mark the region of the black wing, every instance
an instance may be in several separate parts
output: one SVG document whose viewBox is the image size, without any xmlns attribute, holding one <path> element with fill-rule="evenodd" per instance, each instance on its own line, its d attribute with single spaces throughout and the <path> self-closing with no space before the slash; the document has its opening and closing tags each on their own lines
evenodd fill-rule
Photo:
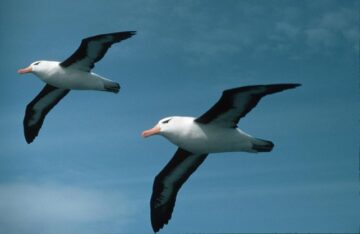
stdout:
<svg viewBox="0 0 360 234">
<path fill-rule="evenodd" d="M 175 204 L 177 194 L 182 185 L 183 185 L 190 176 L 206 158 L 207 154 L 196 155 L 186 151 L 180 148 L 178 149 L 173 157 L 169 162 L 163 169 L 155 178 L 153 186 L 153 190 L 150 203 L 151 209 L 151 221 L 154 232 L 158 232 L 170 220 Z"/>
<path fill-rule="evenodd" d="M 206 124 L 211 122 L 211 124 L 216 124 L 225 127 L 235 128 L 240 119 L 246 115 L 251 109 L 255 107 L 262 97 L 266 95 L 297 87 L 301 84 L 272 84 L 270 85 L 265 85 L 247 86 L 226 90 L 223 93 L 219 101 L 210 109 L 204 114 L 195 120 L 196 122 Z"/>
<path fill-rule="evenodd" d="M 68 66 L 74 67 L 81 70 L 89 72 L 93 68 L 95 63 L 102 59 L 107 51 L 111 46 L 112 44 L 117 43 L 121 41 L 131 37 L 131 36 L 135 35 L 136 31 L 127 31 L 125 32 L 121 32 L 105 34 L 98 35 L 83 39 L 79 48 L 67 59 L 60 64 L 60 66 L 65 67 L 70 67 Z"/>
<path fill-rule="evenodd" d="M 66 89 L 60 89 L 47 84 L 37 96 L 27 105 L 24 120 L 23 122 L 25 138 L 27 143 L 31 143 L 35 138 L 38 134 L 46 115 L 70 90 Z"/>
</svg>

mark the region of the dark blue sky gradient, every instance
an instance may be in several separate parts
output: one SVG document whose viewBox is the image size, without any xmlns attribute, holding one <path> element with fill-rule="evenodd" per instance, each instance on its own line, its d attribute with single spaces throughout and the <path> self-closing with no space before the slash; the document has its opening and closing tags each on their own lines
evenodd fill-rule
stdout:
<svg viewBox="0 0 360 234">
<path fill-rule="evenodd" d="M 359 1 L 183 1 L 22 1 L 0 2 L 0 27 L 2 34 L 0 41 L 0 67 L 2 74 L 0 81 L 0 233 L 54 233 L 58 234 L 73 233 L 151 233 L 149 203 L 154 177 L 172 157 L 176 147 L 161 137 L 142 139 L 139 133 L 151 127 L 161 118 L 174 115 L 199 116 L 216 102 L 224 89 L 253 84 L 281 83 L 301 83 L 302 87 L 265 97 L 256 108 L 239 123 L 239 127 L 253 136 L 273 141 L 275 145 L 273 152 L 264 154 L 228 153 L 211 155 L 189 180 L 180 191 L 171 221 L 161 233 L 250 232 L 358 232 L 360 215 L 359 196 Z M 119 94 L 91 91 L 73 91 L 52 110 L 33 144 L 27 145 L 23 136 L 22 121 L 26 105 L 38 94 L 44 84 L 33 75 L 19 76 L 15 71 L 39 59 L 63 61 L 79 46 L 82 38 L 98 34 L 136 29 L 137 35 L 112 47 L 103 60 L 96 64 L 94 72 L 120 83 L 122 88 Z"/>
</svg>

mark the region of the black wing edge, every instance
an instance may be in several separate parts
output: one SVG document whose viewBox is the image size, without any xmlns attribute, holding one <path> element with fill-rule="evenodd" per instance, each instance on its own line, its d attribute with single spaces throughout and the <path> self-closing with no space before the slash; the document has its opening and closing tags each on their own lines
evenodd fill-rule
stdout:
<svg viewBox="0 0 360 234">
<path fill-rule="evenodd" d="M 34 110 L 33 109 L 34 105 L 48 94 L 53 91 L 59 88 L 57 88 L 48 84 L 47 84 L 35 98 L 27 105 L 23 122 L 24 133 L 26 141 L 28 144 L 32 143 L 38 134 L 46 116 L 49 111 L 71 90 L 64 90 L 63 94 L 58 97 L 40 113 L 40 117 L 37 123 L 31 126 L 28 126 L 28 122 L 30 121 L 33 114 L 34 114 Z"/>
<path fill-rule="evenodd" d="M 239 120 L 247 114 L 250 110 L 256 106 L 260 99 L 264 96 L 278 92 L 288 89 L 296 88 L 302 84 L 294 83 L 285 83 L 283 84 L 256 85 L 251 86 L 247 86 L 230 89 L 224 91 L 221 97 L 215 105 L 213 106 L 206 112 L 195 120 L 195 122 L 205 124 L 209 123 L 223 113 L 233 108 L 233 95 L 242 92 L 246 92 L 256 88 L 265 87 L 266 91 L 262 93 L 258 94 L 253 94 L 254 97 L 252 101 L 246 106 L 246 110 L 243 114 L 238 116 L 234 121 L 232 128 L 236 128 Z"/>
<path fill-rule="evenodd" d="M 120 32 L 112 33 L 102 34 L 86 38 L 82 40 L 80 45 L 78 49 L 68 58 L 62 62 L 61 61 L 60 66 L 65 67 L 67 67 L 80 60 L 86 56 L 87 50 L 88 42 L 99 39 L 103 37 L 110 36 L 108 35 L 114 36 L 114 40 L 110 43 L 110 42 L 105 44 L 105 48 L 103 50 L 95 60 L 94 63 L 98 61 L 104 56 L 108 49 L 113 44 L 129 38 L 136 34 L 136 31 L 122 31 L 124 32 Z M 92 68 L 95 66 L 93 65 L 90 67 Z"/>
<path fill-rule="evenodd" d="M 179 147 L 173 157 L 157 176 L 155 178 L 153 186 L 153 190 L 150 203 L 151 211 L 151 222 L 153 230 L 155 233 L 164 227 L 164 225 L 168 223 L 171 218 L 173 210 L 175 205 L 177 193 L 181 187 L 195 170 L 199 167 L 206 158 L 208 154 L 198 155 L 200 156 L 196 163 L 189 167 L 186 171 L 174 185 L 174 189 L 171 195 L 171 200 L 167 203 L 161 206 L 162 207 L 155 208 L 156 203 L 158 197 L 160 197 L 164 187 L 163 182 L 164 178 L 178 165 L 184 161 L 193 154 Z"/>
</svg>

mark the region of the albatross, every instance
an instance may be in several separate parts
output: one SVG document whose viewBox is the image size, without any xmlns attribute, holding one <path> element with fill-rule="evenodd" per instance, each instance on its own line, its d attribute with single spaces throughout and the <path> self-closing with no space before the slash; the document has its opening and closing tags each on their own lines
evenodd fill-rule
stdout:
<svg viewBox="0 0 360 234">
<path fill-rule="evenodd" d="M 233 89 L 225 90 L 218 102 L 205 113 L 198 118 L 177 116 L 167 117 L 161 120 L 152 128 L 143 132 L 141 136 L 146 137 L 158 134 L 163 136 L 178 147 L 173 157 L 155 178 L 150 202 L 151 212 L 151 222 L 154 232 L 157 232 L 167 224 L 171 218 L 175 203 L 177 194 L 181 187 L 207 157 L 209 153 L 232 152 L 248 152 L 252 153 L 265 152 L 269 152 L 273 149 L 274 145 L 271 141 L 255 138 L 241 130 L 237 127 L 238 121 L 242 118 L 256 106 L 262 97 L 271 94 L 294 88 L 301 84 L 271 84 L 269 85 L 260 85 L 239 87 Z"/>
<path fill-rule="evenodd" d="M 78 49 L 68 58 L 62 62 L 54 61 L 38 61 L 31 63 L 28 67 L 18 70 L 19 74 L 33 73 L 46 84 L 39 94 L 27 105 L 23 122 L 25 139 L 28 144 L 32 142 L 38 134 L 41 127 L 47 114 L 62 98 L 68 94 L 70 90 L 93 90 L 106 91 L 115 93 L 119 92 L 120 87 L 119 83 L 115 82 L 96 74 L 91 71 L 95 64 L 103 58 L 107 51 L 113 44 L 132 37 L 137 32 L 133 31 L 120 32 L 97 35 L 83 39 Z"/>
</svg>

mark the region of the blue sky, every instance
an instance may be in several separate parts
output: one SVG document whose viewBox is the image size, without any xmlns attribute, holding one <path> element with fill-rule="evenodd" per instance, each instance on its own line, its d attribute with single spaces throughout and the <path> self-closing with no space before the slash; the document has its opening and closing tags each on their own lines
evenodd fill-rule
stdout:
<svg viewBox="0 0 360 234">
<path fill-rule="evenodd" d="M 149 202 L 154 177 L 172 157 L 176 147 L 160 136 L 142 140 L 140 132 L 151 127 L 161 118 L 174 115 L 199 116 L 216 102 L 224 89 L 253 84 L 289 82 L 302 83 L 300 88 L 265 97 L 258 106 L 239 123 L 239 127 L 254 136 L 272 141 L 276 144 L 273 152 L 264 154 L 228 153 L 211 155 L 182 188 L 179 194 L 172 219 L 161 233 L 238 232 L 358 232 L 360 228 L 359 143 L 359 1 L 353 1 L 144 1 L 20 1 L 0 2 L 1 53 L 0 106 L 1 115 L 0 128 L 0 233 L 68 233 L 151 233 Z M 23 136 L 22 123 L 25 107 L 43 87 L 43 83 L 33 75 L 20 76 L 15 71 L 39 59 L 63 61 L 78 47 L 82 38 L 98 34 L 136 29 L 137 35 L 112 47 L 103 60 L 96 64 L 94 72 L 119 82 L 122 88 L 119 94 L 90 91 L 73 91 L 56 106 L 48 116 L 39 135 L 33 144 L 27 145 Z"/>
</svg>

